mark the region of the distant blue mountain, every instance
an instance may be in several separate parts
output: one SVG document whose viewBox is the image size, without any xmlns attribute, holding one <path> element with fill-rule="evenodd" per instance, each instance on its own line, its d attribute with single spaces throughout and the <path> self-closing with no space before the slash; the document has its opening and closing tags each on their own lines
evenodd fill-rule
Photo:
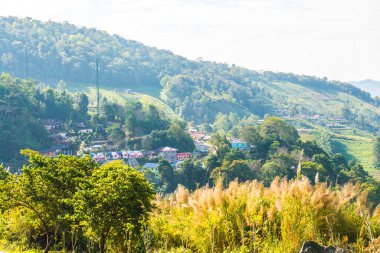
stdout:
<svg viewBox="0 0 380 253">
<path fill-rule="evenodd" d="M 380 81 L 379 81 L 368 79 L 360 81 L 355 81 L 349 82 L 353 85 L 361 89 L 370 93 L 372 97 L 379 96 L 380 98 Z"/>
</svg>

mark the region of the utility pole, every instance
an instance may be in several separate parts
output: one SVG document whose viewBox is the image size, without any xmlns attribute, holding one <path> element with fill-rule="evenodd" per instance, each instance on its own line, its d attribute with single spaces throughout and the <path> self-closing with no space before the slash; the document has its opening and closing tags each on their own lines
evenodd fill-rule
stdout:
<svg viewBox="0 0 380 253">
<path fill-rule="evenodd" d="M 97 114 L 99 117 L 100 113 L 100 102 L 99 85 L 99 68 L 98 57 L 96 60 L 96 84 L 97 100 Z"/>
<path fill-rule="evenodd" d="M 25 74 L 27 80 L 29 77 L 29 54 L 27 46 L 25 49 Z"/>
</svg>

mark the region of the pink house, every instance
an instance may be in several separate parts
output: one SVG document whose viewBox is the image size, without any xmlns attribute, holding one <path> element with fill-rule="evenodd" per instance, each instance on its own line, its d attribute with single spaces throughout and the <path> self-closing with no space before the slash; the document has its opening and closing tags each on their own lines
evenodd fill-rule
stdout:
<svg viewBox="0 0 380 253">
<path fill-rule="evenodd" d="M 191 153 L 189 152 L 184 152 L 180 153 L 177 153 L 177 161 L 181 161 L 188 160 L 191 158 Z"/>
</svg>

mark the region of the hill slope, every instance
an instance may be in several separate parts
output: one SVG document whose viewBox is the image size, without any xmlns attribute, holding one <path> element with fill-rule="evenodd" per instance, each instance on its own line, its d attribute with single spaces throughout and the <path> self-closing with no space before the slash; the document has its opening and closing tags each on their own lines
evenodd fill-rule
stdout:
<svg viewBox="0 0 380 253">
<path fill-rule="evenodd" d="M 100 59 L 100 81 L 102 86 L 106 88 L 130 89 L 142 92 L 146 91 L 170 105 L 177 114 L 188 120 L 196 123 L 213 122 L 218 113 L 236 113 L 241 117 L 253 113 L 262 117 L 266 114 L 304 114 L 339 115 L 346 116 L 360 123 L 364 121 L 372 126 L 364 125 L 368 128 L 377 128 L 379 111 L 369 94 L 349 84 L 308 76 L 300 76 L 286 73 L 258 72 L 235 66 L 205 61 L 191 61 L 165 50 L 160 50 L 98 30 L 74 26 L 68 23 L 43 22 L 27 18 L 1 17 L 0 22 L 0 71 L 5 71 L 20 77 L 28 76 L 50 83 L 57 83 L 61 80 L 77 88 L 85 87 L 94 83 L 94 71 L 96 58 Z"/>
</svg>

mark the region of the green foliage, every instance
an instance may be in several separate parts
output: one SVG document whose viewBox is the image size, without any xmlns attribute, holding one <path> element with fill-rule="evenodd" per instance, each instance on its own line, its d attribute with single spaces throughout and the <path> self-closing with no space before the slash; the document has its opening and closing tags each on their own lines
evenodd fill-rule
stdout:
<svg viewBox="0 0 380 253">
<path fill-rule="evenodd" d="M 43 149 L 49 145 L 48 133 L 43 126 L 41 120 L 47 118 L 59 120 L 63 123 L 75 119 L 80 119 L 87 116 L 80 114 L 74 107 L 73 97 L 64 91 L 59 91 L 48 88 L 46 89 L 41 89 L 42 85 L 34 81 L 17 79 L 13 78 L 8 74 L 2 74 L 0 77 L 0 141 L 3 145 L 0 145 L 0 162 L 4 161 L 9 162 L 17 160 L 22 160 L 19 155 L 19 151 L 24 148 Z"/>
<path fill-rule="evenodd" d="M 194 142 L 187 132 L 184 130 L 184 126 L 178 123 L 179 122 L 175 122 L 166 130 L 155 130 L 151 132 L 148 136 L 143 137 L 141 143 L 143 149 L 148 150 L 152 150 L 163 147 L 168 146 L 173 147 L 179 150 L 179 152 L 192 152 L 195 148 Z"/>
<path fill-rule="evenodd" d="M 182 162 L 181 162 L 177 171 L 179 179 L 179 184 L 183 185 L 184 186 L 188 189 L 192 191 L 198 188 L 199 187 L 206 185 L 208 183 L 209 177 L 208 172 L 204 169 L 200 163 L 195 160 L 186 160 Z"/>
<path fill-rule="evenodd" d="M 81 115 L 85 115 L 85 117 L 88 113 L 89 99 L 87 95 L 82 93 L 81 95 L 80 93 L 78 105 L 78 110 L 80 114 Z"/>
<path fill-rule="evenodd" d="M 137 102 L 132 105 L 127 112 L 125 121 L 125 125 L 127 130 L 131 136 L 138 136 L 150 134 L 153 130 L 167 130 L 169 126 L 169 121 L 161 115 L 157 108 L 153 105 L 148 105 L 145 109 L 140 102 Z"/>
<path fill-rule="evenodd" d="M 259 134 L 256 127 L 252 126 L 247 126 L 241 130 L 240 133 L 240 137 L 250 145 L 252 146 L 256 146 L 261 144 L 262 138 Z"/>
<path fill-rule="evenodd" d="M 264 139 L 267 139 L 273 141 L 275 140 L 285 145 L 291 145 L 296 143 L 299 139 L 299 137 L 296 129 L 288 123 L 281 119 L 276 117 L 267 117 L 264 121 L 260 126 L 259 128 L 259 132 L 260 136 Z"/>
<path fill-rule="evenodd" d="M 81 189 L 76 195 L 75 209 L 79 214 L 80 218 L 84 220 L 83 224 L 87 234 L 90 235 L 94 234 L 96 240 L 100 245 L 100 252 L 105 252 L 107 240 L 112 241 L 111 245 L 115 245 L 117 250 L 125 252 L 134 252 L 143 247 L 137 243 L 139 234 L 143 221 L 152 207 L 151 201 L 154 195 L 153 189 L 147 182 L 141 173 L 125 165 L 120 161 L 114 161 L 93 170 L 90 180 L 84 182 Z"/>
<path fill-rule="evenodd" d="M 374 142 L 374 158 L 376 159 L 374 159 L 376 164 L 379 165 L 380 165 L 380 137 L 377 137 Z"/>
<path fill-rule="evenodd" d="M 7 188 L 1 193 L 6 196 L 9 208 L 24 208 L 33 213 L 33 217 L 41 223 L 42 230 L 46 237 L 45 252 L 50 250 L 58 236 L 58 231 L 70 231 L 75 223 L 76 225 L 74 210 L 72 200 L 80 182 L 87 177 L 96 164 L 88 157 L 82 158 L 63 156 L 54 159 L 43 157 L 34 151 L 26 150 L 21 153 L 29 157 L 29 164 L 23 167 L 22 174 L 7 182 Z"/>
<path fill-rule="evenodd" d="M 250 168 L 247 162 L 248 161 L 240 160 L 233 160 L 232 162 L 226 161 L 224 161 L 221 167 L 218 167 L 213 170 L 210 177 L 216 181 L 221 177 L 227 186 L 231 181 L 236 180 L 242 181 L 253 180 L 254 178 L 254 174 L 252 170 Z"/>
<path fill-rule="evenodd" d="M 44 248 L 44 252 L 54 249 L 68 249 L 75 251 L 99 250 L 103 253 L 106 248 L 122 251 L 134 252 L 143 248 L 141 233 L 142 225 L 152 207 L 152 201 L 154 194 L 152 187 L 145 179 L 141 173 L 117 161 L 99 167 L 89 156 L 79 158 L 71 156 L 60 156 L 56 158 L 50 158 L 44 157 L 33 151 L 25 150 L 23 154 L 29 156 L 29 164 L 23 167 L 21 175 L 12 175 L 0 168 L 0 205 L 2 212 L 0 219 L 0 238 L 8 243 L 16 243 L 20 246 L 27 247 Z M 99 248 L 94 242 L 100 243 Z"/>
<path fill-rule="evenodd" d="M 209 142 L 211 144 L 210 153 L 210 154 L 215 155 L 215 157 L 219 160 L 217 161 L 222 161 L 229 150 L 230 150 L 231 146 L 230 142 L 227 140 L 225 136 L 221 136 L 223 135 L 217 133 L 217 134 L 212 135 Z"/>
<path fill-rule="evenodd" d="M 118 147 L 123 147 L 125 143 L 126 134 L 125 133 L 119 126 L 118 124 L 112 124 L 105 129 L 108 139 Z"/>
<path fill-rule="evenodd" d="M 100 67 L 100 83 L 110 88 L 130 88 L 134 90 L 149 91 L 154 89 L 157 97 L 161 90 L 161 98 L 173 108 L 178 115 L 197 124 L 215 122 L 218 112 L 226 115 L 235 114 L 240 118 L 249 117 L 252 113 L 261 117 L 267 114 L 274 114 L 280 111 L 292 114 L 319 114 L 324 115 L 333 114 L 346 115 L 348 111 L 336 111 L 336 108 L 343 108 L 348 97 L 353 102 L 350 109 L 356 115 L 352 119 L 363 127 L 373 130 L 378 127 L 376 120 L 379 111 L 375 106 L 377 101 L 371 98 L 369 94 L 349 84 L 315 77 L 295 75 L 290 73 L 258 72 L 235 66 L 206 61 L 192 61 L 176 55 L 169 51 L 148 47 L 138 42 L 124 39 L 116 35 L 110 35 L 103 31 L 75 26 L 68 23 L 42 22 L 28 18 L 2 17 L 0 21 L 0 27 L 5 28 L 0 31 L 0 69 L 11 73 L 16 76 L 25 77 L 25 48 L 29 52 L 29 75 L 40 80 L 56 80 L 60 87 L 63 82 L 69 85 L 94 84 L 95 61 L 99 57 Z M 320 98 L 326 100 L 326 107 L 320 108 Z M 217 118 L 217 124 L 226 125 Z"/>
</svg>

